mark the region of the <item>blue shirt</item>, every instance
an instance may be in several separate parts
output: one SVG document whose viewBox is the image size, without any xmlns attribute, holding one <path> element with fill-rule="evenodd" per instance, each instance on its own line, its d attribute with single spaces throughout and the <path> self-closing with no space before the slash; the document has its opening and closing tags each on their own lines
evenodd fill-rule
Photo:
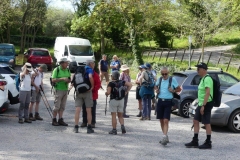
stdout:
<svg viewBox="0 0 240 160">
<path fill-rule="evenodd" d="M 101 60 L 100 63 L 101 68 L 99 69 L 103 72 L 107 72 L 108 68 L 108 61 L 106 60 Z"/>
<path fill-rule="evenodd" d="M 110 65 L 110 66 L 114 66 L 118 64 L 118 68 L 112 68 L 112 71 L 119 71 L 120 67 L 120 61 L 116 60 L 118 61 L 112 61 Z"/>
<path fill-rule="evenodd" d="M 158 94 L 158 98 L 165 99 L 171 99 L 173 98 L 173 94 L 168 90 L 169 82 L 169 78 L 165 80 L 162 78 L 162 80 L 160 90 L 160 94 Z M 178 87 L 179 85 L 175 78 L 173 76 L 172 79 L 171 88 L 174 89 Z M 158 78 L 156 84 L 154 85 L 158 87 L 160 78 Z"/>
<path fill-rule="evenodd" d="M 94 72 L 92 68 L 88 66 L 85 66 L 86 73 L 85 71 L 86 75 L 90 76 L 89 75 L 89 74 L 93 75 Z"/>
</svg>

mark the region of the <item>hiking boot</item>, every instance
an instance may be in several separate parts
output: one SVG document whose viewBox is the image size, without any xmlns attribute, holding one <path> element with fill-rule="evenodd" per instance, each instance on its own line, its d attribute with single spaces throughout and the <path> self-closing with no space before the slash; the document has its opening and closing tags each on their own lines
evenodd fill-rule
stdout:
<svg viewBox="0 0 240 160">
<path fill-rule="evenodd" d="M 211 149 L 212 148 L 212 144 L 211 143 L 213 142 L 209 141 L 206 140 L 203 144 L 199 146 L 199 149 Z"/>
<path fill-rule="evenodd" d="M 30 119 L 26 118 L 24 120 L 25 123 L 32 123 L 32 121 Z"/>
<path fill-rule="evenodd" d="M 117 135 L 117 130 L 116 129 L 112 129 L 109 133 L 110 134 Z"/>
<path fill-rule="evenodd" d="M 42 120 L 44 119 L 40 117 L 39 113 L 35 113 L 35 119 L 38 120 Z"/>
<path fill-rule="evenodd" d="M 35 116 L 34 118 L 32 113 L 29 114 L 29 119 L 32 121 L 36 121 Z"/>
<path fill-rule="evenodd" d="M 168 135 L 166 135 L 166 143 L 170 143 L 169 140 Z M 163 141 L 161 140 L 158 142 L 161 143 Z"/>
<path fill-rule="evenodd" d="M 64 122 L 63 118 L 61 118 L 58 120 L 58 124 L 62 126 L 68 126 L 68 124 Z"/>
<path fill-rule="evenodd" d="M 87 124 L 86 123 L 82 123 L 80 127 L 87 127 Z"/>
<path fill-rule="evenodd" d="M 52 125 L 55 126 L 59 126 L 58 122 L 57 122 L 56 118 L 53 118 L 52 121 Z"/>
<path fill-rule="evenodd" d="M 155 110 L 155 106 L 153 105 L 152 104 L 151 110 Z"/>
<path fill-rule="evenodd" d="M 23 119 L 19 119 L 18 123 L 23 124 L 24 123 Z"/>
<path fill-rule="evenodd" d="M 168 136 L 164 136 L 162 139 L 162 140 L 159 141 L 159 143 L 165 146 L 165 144 L 166 146 L 169 141 L 167 137 Z"/>
<path fill-rule="evenodd" d="M 121 126 L 122 134 L 125 134 L 126 132 L 125 126 L 123 125 Z"/>
<path fill-rule="evenodd" d="M 186 143 L 185 146 L 188 148 L 198 148 L 199 147 L 198 140 L 199 139 L 194 139 L 194 137 L 190 143 Z"/>
<path fill-rule="evenodd" d="M 75 133 L 78 133 L 79 126 L 77 125 L 75 125 L 74 130 Z"/>
<path fill-rule="evenodd" d="M 91 124 L 92 128 L 95 128 L 95 123 L 93 123 Z"/>
<path fill-rule="evenodd" d="M 87 133 L 90 134 L 90 133 L 94 133 L 94 131 L 91 126 L 92 125 L 88 125 L 87 129 Z"/>
<path fill-rule="evenodd" d="M 129 118 L 129 116 L 127 115 L 123 115 L 123 118 Z"/>
<path fill-rule="evenodd" d="M 147 117 L 142 117 L 138 120 L 147 120 Z"/>
<path fill-rule="evenodd" d="M 141 117 L 142 116 L 142 112 L 140 111 L 138 115 L 135 116 L 137 117 Z"/>
</svg>

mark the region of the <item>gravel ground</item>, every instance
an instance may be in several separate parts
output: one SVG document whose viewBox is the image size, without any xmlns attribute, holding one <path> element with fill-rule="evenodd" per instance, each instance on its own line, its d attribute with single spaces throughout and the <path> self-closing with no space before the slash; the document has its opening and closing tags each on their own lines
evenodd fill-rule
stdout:
<svg viewBox="0 0 240 160">
<path fill-rule="evenodd" d="M 213 146 L 212 150 L 188 149 L 184 147 L 184 143 L 189 142 L 193 136 L 193 132 L 189 130 L 192 124 L 192 119 L 185 119 L 180 117 L 175 113 L 172 114 L 170 125 L 169 136 L 170 143 L 165 147 L 158 143 L 162 136 L 160 129 L 159 121 L 155 119 L 152 112 L 152 121 L 141 121 L 135 116 L 138 112 L 137 100 L 135 98 L 135 85 L 130 92 L 127 112 L 130 118 L 125 119 L 125 124 L 127 132 L 124 136 L 120 132 L 120 126 L 118 123 L 118 135 L 109 135 L 108 133 L 111 129 L 111 118 L 110 113 L 104 114 L 105 100 L 104 91 L 100 89 L 97 110 L 97 122 L 94 134 L 86 134 L 86 128 L 80 128 L 80 133 L 73 133 L 74 121 L 74 108 L 73 89 L 69 95 L 67 105 L 64 114 L 64 120 L 70 125 L 67 127 L 59 126 L 55 127 L 51 125 L 51 119 L 43 102 L 40 105 L 40 115 L 45 119 L 42 121 L 36 121 L 31 124 L 19 124 L 17 117 L 6 117 L 0 116 L 0 133 L 1 137 L 0 150 L 0 159 L 15 159 L 19 160 L 32 159 L 56 159 L 60 160 L 73 159 L 102 159 L 106 160 L 119 159 L 132 159 L 143 160 L 149 159 L 153 160 L 166 159 L 184 160 L 189 159 L 238 159 L 239 155 L 239 140 L 240 135 L 232 133 L 225 127 L 213 127 L 213 132 L 212 136 Z M 49 103 L 53 108 L 53 97 L 50 92 L 50 88 L 49 79 L 50 73 L 47 73 L 44 80 L 44 87 Z M 13 105 L 4 115 L 17 115 L 18 105 Z M 205 129 L 200 129 L 200 144 L 205 140 Z"/>
</svg>

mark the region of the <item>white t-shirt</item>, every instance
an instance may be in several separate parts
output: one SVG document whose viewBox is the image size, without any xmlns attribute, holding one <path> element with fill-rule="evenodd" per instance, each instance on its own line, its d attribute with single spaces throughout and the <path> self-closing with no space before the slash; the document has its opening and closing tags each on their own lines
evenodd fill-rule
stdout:
<svg viewBox="0 0 240 160">
<path fill-rule="evenodd" d="M 39 87 L 41 84 L 42 80 L 44 76 L 43 73 L 39 72 L 41 71 L 36 70 L 34 71 L 37 71 L 38 75 L 35 77 L 34 82 L 37 87 Z M 32 90 L 35 90 L 35 88 L 36 87 L 32 86 Z M 36 73 L 33 71 L 32 70 L 32 74 Z"/>
<path fill-rule="evenodd" d="M 31 74 L 29 74 L 25 75 L 22 79 L 20 75 L 20 77 L 21 83 L 20 81 L 20 85 L 19 89 L 20 87 L 20 91 L 31 91 Z"/>
</svg>

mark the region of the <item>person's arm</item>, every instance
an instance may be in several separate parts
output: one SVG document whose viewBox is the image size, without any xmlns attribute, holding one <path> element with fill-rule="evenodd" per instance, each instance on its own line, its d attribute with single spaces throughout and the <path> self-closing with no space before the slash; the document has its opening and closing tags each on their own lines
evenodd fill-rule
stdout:
<svg viewBox="0 0 240 160">
<path fill-rule="evenodd" d="M 107 87 L 107 91 L 105 93 L 106 96 L 110 95 L 111 93 L 112 88 L 110 84 L 110 82 Z"/>
<path fill-rule="evenodd" d="M 101 87 L 101 83 L 99 75 L 95 72 L 94 75 L 94 86 L 93 90 L 95 91 L 100 89 Z"/>
<path fill-rule="evenodd" d="M 114 67 L 113 62 L 110 63 L 110 68 L 115 68 L 115 65 Z"/>
<path fill-rule="evenodd" d="M 140 77 L 139 82 L 141 86 L 142 84 L 142 83 L 144 76 L 146 72 L 147 71 L 143 71 Z"/>
<path fill-rule="evenodd" d="M 69 79 L 64 77 L 65 78 L 57 78 L 57 68 L 55 68 L 52 75 L 52 82 L 57 83 L 57 82 L 64 81 L 68 83 L 70 82 Z"/>
<path fill-rule="evenodd" d="M 127 86 L 126 94 L 130 91 L 132 87 L 132 83 L 129 82 L 125 82 L 125 86 Z"/>
<path fill-rule="evenodd" d="M 101 62 L 102 60 L 99 61 L 99 67 L 98 65 L 99 69 L 99 70 L 100 75 L 102 71 L 101 70 Z"/>
<path fill-rule="evenodd" d="M 34 82 L 36 75 L 37 77 L 36 73 L 34 74 L 32 74 L 31 77 L 31 85 L 34 86 L 37 93 L 39 92 L 39 88 Z"/>
</svg>

